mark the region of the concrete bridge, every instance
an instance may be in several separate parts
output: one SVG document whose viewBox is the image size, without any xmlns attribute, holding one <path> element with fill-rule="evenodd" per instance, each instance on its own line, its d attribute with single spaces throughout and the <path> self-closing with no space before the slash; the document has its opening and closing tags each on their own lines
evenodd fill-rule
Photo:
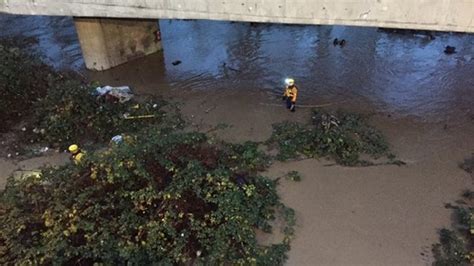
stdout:
<svg viewBox="0 0 474 266">
<path fill-rule="evenodd" d="M 138 57 L 161 50 L 161 38 L 156 19 L 203 19 L 273 23 L 362 26 L 443 31 L 474 32 L 474 0 L 0 0 L 0 12 L 12 14 L 74 16 L 77 30 L 87 69 L 104 70 Z"/>
</svg>

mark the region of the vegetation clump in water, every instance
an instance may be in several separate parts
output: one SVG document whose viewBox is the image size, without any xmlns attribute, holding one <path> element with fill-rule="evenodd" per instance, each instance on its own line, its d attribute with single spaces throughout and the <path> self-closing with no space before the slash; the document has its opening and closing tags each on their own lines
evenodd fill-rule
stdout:
<svg viewBox="0 0 474 266">
<path fill-rule="evenodd" d="M 303 179 L 302 178 L 299 172 L 297 171 L 291 171 L 287 173 L 286 178 L 287 179 L 292 181 L 299 182 Z"/>
<path fill-rule="evenodd" d="M 440 231 L 440 242 L 433 245 L 432 250 L 434 255 L 435 261 L 434 265 L 439 266 L 455 266 L 457 265 L 462 266 L 474 263 L 474 206 L 474 191 L 467 190 L 462 194 L 463 200 L 457 201 L 457 205 L 447 204 L 447 207 L 452 208 L 454 211 L 455 221 L 454 226 L 457 230 L 452 230 L 444 228 Z M 472 173 L 472 164 L 473 158 L 468 158 L 459 166 L 468 173 Z"/>
<path fill-rule="evenodd" d="M 471 174 L 474 174 L 474 154 L 472 154 L 470 158 L 466 158 L 463 163 L 459 164 L 460 168 Z"/>
<path fill-rule="evenodd" d="M 270 146 L 277 146 L 279 153 L 276 159 L 283 160 L 287 160 L 296 158 L 301 155 L 312 158 L 324 157 L 328 157 L 343 165 L 366 165 L 371 163 L 360 159 L 361 154 L 366 154 L 376 158 L 387 156 L 395 164 L 394 155 L 390 154 L 388 144 L 381 132 L 368 124 L 365 118 L 360 115 L 340 111 L 335 113 L 325 112 L 321 110 L 315 110 L 312 117 L 311 124 L 307 125 L 291 122 L 278 123 L 273 125 L 273 133 L 271 137 L 267 142 Z"/>
<path fill-rule="evenodd" d="M 433 254 L 435 259 L 434 266 L 466 266 L 470 264 L 468 264 L 469 254 L 466 248 L 466 243 L 455 231 L 447 229 L 441 229 L 439 235 L 440 233 L 440 243 L 433 245 Z"/>
<path fill-rule="evenodd" d="M 264 154 L 258 151 L 257 144 L 248 142 L 242 145 L 221 143 L 215 143 L 200 133 L 174 133 L 170 130 L 150 128 L 106 150 L 89 155 L 81 164 L 43 170 L 39 178 L 32 177 L 19 181 L 11 178 L 0 198 L 3 209 L 0 213 L 0 242 L 4 244 L 0 258 L 1 264 L 91 264 L 98 263 L 118 265 L 183 264 L 214 265 L 220 264 L 259 265 L 281 265 L 285 261 L 294 225 L 294 211 L 284 206 L 280 201 L 276 191 L 276 182 L 261 176 L 256 172 L 267 167 L 268 162 Z M 281 214 L 287 222 L 283 229 L 285 236 L 281 243 L 265 246 L 256 241 L 256 228 L 269 233 L 272 229 L 271 222 Z"/>
</svg>

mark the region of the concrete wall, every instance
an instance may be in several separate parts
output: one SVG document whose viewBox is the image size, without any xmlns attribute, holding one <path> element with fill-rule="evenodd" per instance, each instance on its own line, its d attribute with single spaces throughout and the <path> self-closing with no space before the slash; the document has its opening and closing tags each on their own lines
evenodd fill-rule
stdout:
<svg viewBox="0 0 474 266">
<path fill-rule="evenodd" d="M 474 32 L 474 0 L 0 0 L 0 12 L 19 14 L 31 14 L 76 16 L 99 17 L 145 18 L 178 18 L 224 20 L 265 22 L 311 24 L 350 25 L 450 31 Z"/>
<path fill-rule="evenodd" d="M 92 18 L 75 18 L 74 21 L 81 46 L 84 59 L 87 68 L 94 70 L 105 70 L 129 61 L 161 50 L 161 41 L 157 38 L 158 24 L 157 20 L 141 19 Z"/>
</svg>

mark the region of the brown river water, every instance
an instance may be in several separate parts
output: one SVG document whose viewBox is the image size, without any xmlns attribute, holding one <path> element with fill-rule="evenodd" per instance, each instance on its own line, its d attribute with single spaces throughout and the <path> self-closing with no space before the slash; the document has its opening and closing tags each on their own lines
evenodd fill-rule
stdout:
<svg viewBox="0 0 474 266">
<path fill-rule="evenodd" d="M 105 72 L 88 72 L 84 68 L 80 49 L 71 18 L 57 17 L 24 17 L 0 15 L 0 37 L 34 37 L 38 41 L 30 47 L 50 64 L 60 69 L 74 69 L 94 80 L 113 85 L 130 85 L 138 94 L 155 94 L 180 103 L 181 110 L 191 126 L 204 131 L 222 122 L 232 126 L 212 133 L 228 141 L 264 140 L 270 136 L 272 123 L 285 120 L 307 121 L 311 114 L 309 108 L 299 108 L 295 114 L 287 112 L 276 97 L 280 93 L 284 77 L 293 76 L 299 86 L 299 104 L 308 105 L 332 103 L 331 107 L 372 114 L 371 122 L 385 133 L 394 151 L 408 165 L 355 168 L 328 166 L 325 160 L 307 160 L 274 164 L 268 171 L 269 176 L 280 176 L 291 170 L 298 170 L 304 178 L 300 183 L 282 181 L 280 191 L 282 200 L 297 211 L 298 227 L 287 265 L 431 265 L 430 247 L 437 239 L 437 230 L 451 223 L 450 210 L 443 208 L 444 204 L 458 199 L 463 189 L 472 188 L 472 177 L 458 168 L 458 163 L 474 152 L 474 35 L 435 33 L 434 41 L 422 34 L 389 34 L 373 28 L 326 26 L 253 25 L 244 23 L 160 20 L 164 51 L 126 64 Z M 0 160 L 0 176 L 6 176 L 15 168 L 31 169 L 40 164 L 41 160 L 26 161 Z M 44 162 L 59 163 L 64 161 L 64 156 L 52 154 Z M 446 45 L 456 46 L 457 53 L 450 55 L 442 53 Z M 345 47 L 333 46 L 333 38 L 346 39 Z M 275 242 L 275 236 L 261 236 L 262 241 Z M 177 60 L 183 61 L 178 65 L 172 65 Z"/>
</svg>

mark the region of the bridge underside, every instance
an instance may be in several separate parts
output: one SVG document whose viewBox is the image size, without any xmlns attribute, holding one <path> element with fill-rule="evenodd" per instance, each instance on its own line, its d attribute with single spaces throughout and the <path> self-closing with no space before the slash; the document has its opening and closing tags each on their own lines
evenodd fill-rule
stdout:
<svg viewBox="0 0 474 266">
<path fill-rule="evenodd" d="M 150 1 L 141 0 L 0 0 L 0 13 L 31 15 L 50 15 L 82 17 L 75 20 L 87 68 L 101 70 L 115 66 L 128 60 L 160 50 L 159 35 L 156 19 L 200 19 L 297 24 L 338 25 L 379 27 L 422 30 L 467 32 L 474 33 L 474 0 L 276 0 L 156 0 Z M 155 23 L 147 20 L 155 18 Z"/>
<path fill-rule="evenodd" d="M 143 18 L 158 19 L 163 18 L 227 20 L 257 22 L 310 24 L 327 25 L 348 25 L 446 31 L 474 32 L 474 0 L 468 0 L 303 0 L 168 0 L 60 0 L 0 0 L 0 12 L 16 14 L 39 15 L 53 15 L 87 17 L 132 18 Z"/>
</svg>

